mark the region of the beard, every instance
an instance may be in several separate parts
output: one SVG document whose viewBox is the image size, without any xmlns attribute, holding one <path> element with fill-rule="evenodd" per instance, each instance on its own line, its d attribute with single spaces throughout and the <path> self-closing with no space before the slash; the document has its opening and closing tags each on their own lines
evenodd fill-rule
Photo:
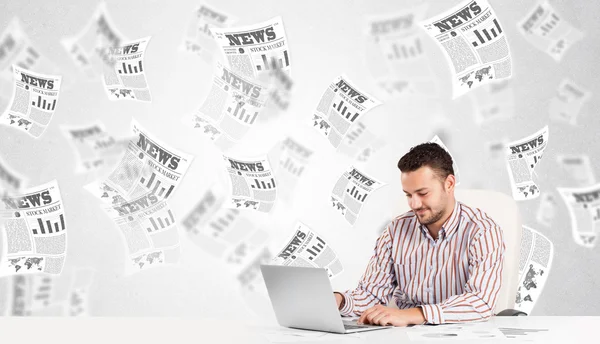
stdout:
<svg viewBox="0 0 600 344">
<path fill-rule="evenodd" d="M 444 210 L 440 210 L 436 212 L 431 209 L 432 214 L 428 216 L 426 215 L 422 217 L 421 218 L 418 214 L 417 217 L 418 221 L 423 225 L 429 225 L 434 223 L 438 221 L 442 218 L 444 214 Z M 416 215 L 416 210 L 415 213 Z"/>
</svg>

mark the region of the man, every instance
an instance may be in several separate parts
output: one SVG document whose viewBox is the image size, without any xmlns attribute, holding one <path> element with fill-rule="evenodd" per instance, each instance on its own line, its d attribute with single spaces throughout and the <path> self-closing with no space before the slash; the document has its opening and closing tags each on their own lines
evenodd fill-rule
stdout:
<svg viewBox="0 0 600 344">
<path fill-rule="evenodd" d="M 415 324 L 437 324 L 484 320 L 491 316 L 501 285 L 505 246 L 501 229 L 489 216 L 479 209 L 469 207 L 454 199 L 455 178 L 450 155 L 436 143 L 425 143 L 414 147 L 398 161 L 398 167 L 401 171 L 401 182 L 411 210 L 392 221 L 377 240 L 374 253 L 356 289 L 334 294 L 341 314 L 345 316 L 360 316 L 358 323 L 383 325 L 404 326 Z M 391 297 L 399 309 L 386 307 Z"/>
</svg>

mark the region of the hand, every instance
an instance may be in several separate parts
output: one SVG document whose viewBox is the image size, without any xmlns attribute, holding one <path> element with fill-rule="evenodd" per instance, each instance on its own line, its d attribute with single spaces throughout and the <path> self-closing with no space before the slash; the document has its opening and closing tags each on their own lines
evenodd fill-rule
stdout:
<svg viewBox="0 0 600 344">
<path fill-rule="evenodd" d="M 413 324 L 422 324 L 426 321 L 421 308 L 401 309 L 403 310 L 387 307 L 379 304 L 366 310 L 358 320 L 358 324 L 368 324 L 385 326 L 389 324 L 394 326 L 403 327 Z"/>
</svg>

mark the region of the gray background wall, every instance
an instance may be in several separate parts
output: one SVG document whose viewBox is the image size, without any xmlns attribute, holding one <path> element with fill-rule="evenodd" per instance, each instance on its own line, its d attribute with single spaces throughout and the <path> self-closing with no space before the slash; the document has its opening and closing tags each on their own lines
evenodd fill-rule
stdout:
<svg viewBox="0 0 600 344">
<path fill-rule="evenodd" d="M 490 160 L 482 144 L 491 138 L 519 139 L 549 124 L 550 142 L 542 160 L 536 168 L 538 186 L 558 197 L 555 187 L 575 185 L 554 161 L 557 154 L 586 153 L 591 157 L 594 170 L 598 174 L 598 117 L 600 83 L 595 63 L 599 55 L 600 27 L 596 17 L 600 6 L 597 2 L 550 1 L 564 18 L 587 35 L 558 63 L 528 43 L 517 31 L 516 24 L 536 2 L 490 0 L 505 29 L 512 52 L 514 73 L 511 84 L 516 94 L 516 117 L 480 127 L 473 120 L 474 105 L 469 95 L 451 101 L 450 70 L 439 48 L 430 39 L 425 46 L 435 75 L 441 80 L 439 99 L 416 98 L 387 101 L 364 118 L 371 129 L 387 139 L 389 144 L 368 163 L 366 171 L 389 185 L 375 193 L 353 228 L 329 208 L 329 193 L 337 177 L 353 162 L 339 155 L 307 124 L 322 92 L 336 75 L 344 73 L 365 91 L 378 95 L 365 58 L 365 16 L 393 11 L 422 3 L 429 4 L 428 17 L 450 8 L 460 1 L 215 1 L 211 4 L 239 18 L 236 24 L 247 25 L 279 15 L 283 18 L 291 50 L 294 96 L 289 111 L 276 121 L 254 127 L 234 153 L 253 155 L 266 153 L 274 144 L 290 133 L 316 151 L 310 167 L 298 186 L 294 205 L 278 207 L 272 214 L 251 214 L 256 223 L 270 232 L 274 248 L 291 233 L 293 222 L 298 218 L 325 236 L 338 252 L 347 271 L 332 282 L 336 289 L 354 288 L 365 267 L 381 227 L 392 217 L 390 202 L 404 202 L 396 162 L 411 146 L 430 139 L 434 132 L 444 133 L 447 145 L 458 162 L 462 175 L 462 188 L 486 188 L 510 194 L 508 175 L 503 162 Z M 132 117 L 173 147 L 195 155 L 195 160 L 171 202 L 177 216 L 183 217 L 212 182 L 225 180 L 219 152 L 206 138 L 181 124 L 181 118 L 200 106 L 210 87 L 213 68 L 198 58 L 177 50 L 197 1 L 107 1 L 107 7 L 118 29 L 130 39 L 152 35 L 145 59 L 147 76 L 153 97 L 153 103 L 109 102 L 99 81 L 85 82 L 58 40 L 79 33 L 94 12 L 96 1 L 8 1 L 0 3 L 0 30 L 16 15 L 33 42 L 73 84 L 62 92 L 58 109 L 44 136 L 39 141 L 5 126 L 0 127 L 0 155 L 13 169 L 28 177 L 30 186 L 58 179 L 69 225 L 67 262 L 58 282 L 57 298 L 65 297 L 71 272 L 77 267 L 91 266 L 97 270 L 90 294 L 90 312 L 94 315 L 189 315 L 218 316 L 268 306 L 267 300 L 248 301 L 221 262 L 195 247 L 180 229 L 183 253 L 180 266 L 149 270 L 130 276 L 122 275 L 126 257 L 124 242 L 116 228 L 82 186 L 94 180 L 94 175 L 73 175 L 75 157 L 59 130 L 60 124 L 84 124 L 99 119 L 116 136 L 127 136 Z M 540 199 L 519 203 L 523 223 L 543 233 L 554 243 L 555 255 L 549 279 L 532 315 L 600 315 L 600 274 L 596 264 L 600 258 L 599 248 L 584 249 L 573 242 L 568 211 L 560 199 L 553 225 L 546 228 L 534 220 Z M 576 127 L 549 122 L 548 104 L 561 80 L 567 76 L 594 93 Z"/>
</svg>

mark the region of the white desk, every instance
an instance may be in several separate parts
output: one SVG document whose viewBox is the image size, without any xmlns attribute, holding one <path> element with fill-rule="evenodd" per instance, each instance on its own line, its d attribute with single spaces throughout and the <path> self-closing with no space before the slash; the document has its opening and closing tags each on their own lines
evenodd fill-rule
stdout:
<svg viewBox="0 0 600 344">
<path fill-rule="evenodd" d="M 113 343 L 142 344 L 157 343 L 168 344 L 195 343 L 209 344 L 218 343 L 271 343 L 265 336 L 285 330 L 274 324 L 261 324 L 259 319 L 255 318 L 236 321 L 232 319 L 175 318 L 45 318 L 0 318 L 0 342 L 5 343 L 82 343 Z M 508 328 L 524 329 L 523 333 L 515 338 L 506 338 L 462 341 L 456 339 L 443 341 L 447 342 L 474 343 L 600 343 L 597 332 L 600 327 L 600 317 L 495 317 L 486 322 L 478 323 L 476 326 L 502 328 L 504 333 L 508 333 Z M 408 328 L 395 328 L 361 333 L 360 337 L 341 335 L 324 335 L 320 337 L 302 338 L 302 343 L 432 343 L 442 341 L 434 338 L 426 341 L 411 341 L 408 332 L 416 329 Z M 430 331 L 432 335 L 440 332 L 442 325 L 418 329 Z M 534 332 L 537 330 L 549 331 Z"/>
</svg>

